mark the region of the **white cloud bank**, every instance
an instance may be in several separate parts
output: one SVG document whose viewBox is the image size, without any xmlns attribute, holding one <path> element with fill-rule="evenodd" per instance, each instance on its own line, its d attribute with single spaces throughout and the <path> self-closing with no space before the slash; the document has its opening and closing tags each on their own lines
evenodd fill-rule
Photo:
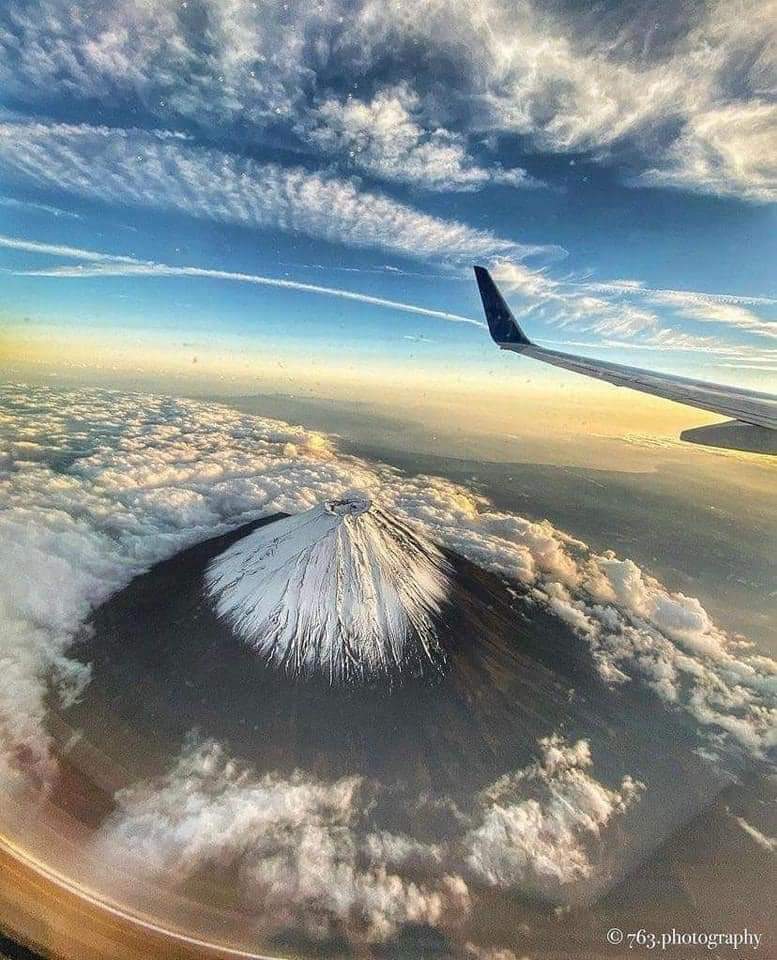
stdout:
<svg viewBox="0 0 777 960">
<path fill-rule="evenodd" d="M 358 776 L 327 782 L 299 772 L 286 779 L 273 773 L 260 777 L 235 763 L 217 742 L 190 740 L 168 774 L 158 781 L 140 783 L 117 794 L 118 809 L 96 840 L 106 855 L 129 857 L 139 871 L 164 878 L 166 883 L 184 883 L 199 872 L 237 871 L 239 893 L 255 914 L 264 935 L 294 926 L 319 939 L 337 935 L 345 925 L 352 939 L 385 940 L 405 923 L 452 925 L 466 917 L 470 906 L 468 887 L 462 877 L 439 870 L 427 880 L 407 880 L 401 868 L 418 852 L 418 845 L 400 836 L 371 831 L 366 819 L 371 787 Z"/>
<path fill-rule="evenodd" d="M 608 682 L 645 682 L 670 709 L 685 710 L 720 754 L 734 747 L 762 759 L 774 748 L 777 731 L 777 663 L 724 636 L 697 600 L 668 590 L 629 560 L 595 552 L 547 522 L 538 523 L 495 509 L 460 485 L 433 476 L 405 477 L 392 469 L 339 454 L 321 434 L 202 402 L 90 389 L 66 391 L 5 385 L 0 390 L 0 779 L 3 787 L 30 776 L 45 784 L 54 772 L 46 731 L 47 683 L 67 702 L 89 681 L 89 669 L 68 656 L 70 643 L 91 609 L 156 561 L 250 518 L 279 511 L 296 514 L 357 487 L 421 534 L 528 588 L 530 595 L 572 626 Z M 391 831 L 372 820 L 374 784 L 355 776 L 328 783 L 307 774 L 261 776 L 237 763 L 215 742 L 191 740 L 166 775 L 151 783 L 137 783 L 118 795 L 119 808 L 96 838 L 103 852 L 138 857 L 138 867 L 174 884 L 203 872 L 236 871 L 241 895 L 278 929 L 299 926 L 316 938 L 340 933 L 372 943 L 390 938 L 406 923 L 431 924 L 454 934 L 465 923 L 478 890 L 519 888 L 563 903 L 570 889 L 608 877 L 608 840 L 639 801 L 643 786 L 625 773 L 617 783 L 599 781 L 587 740 L 567 741 L 556 735 L 538 742 L 536 761 L 499 779 L 451 818 L 452 835 L 431 842 Z"/>
<path fill-rule="evenodd" d="M 585 739 L 572 743 L 556 736 L 538 742 L 538 761 L 498 780 L 482 792 L 471 812 L 458 814 L 444 840 L 434 843 L 380 828 L 372 815 L 379 786 L 357 775 L 327 782 L 300 771 L 286 777 L 271 772 L 260 777 L 231 758 L 220 743 L 190 737 L 168 772 L 159 779 L 136 784 L 117 793 L 117 810 L 101 828 L 94 841 L 100 856 L 116 857 L 168 885 L 182 885 L 197 876 L 237 875 L 240 899 L 250 905 L 264 934 L 295 927 L 320 940 L 346 931 L 350 940 L 388 940 L 404 924 L 428 924 L 452 933 L 468 921 L 476 888 L 517 889 L 559 899 L 565 886 L 595 875 L 607 827 L 638 801 L 643 785 L 626 776 L 618 790 L 610 789 L 594 778 L 589 746 Z"/>
<path fill-rule="evenodd" d="M 48 388 L 4 386 L 0 395 L 0 621 L 0 714 L 4 761 L 9 769 L 37 769 L 44 777 L 49 756 L 44 728 L 46 679 L 51 675 L 64 697 L 74 695 L 89 673 L 66 655 L 74 634 L 91 609 L 148 566 L 188 545 L 251 518 L 279 511 L 297 513 L 355 488 L 367 493 L 388 513 L 416 526 L 427 537 L 494 572 L 524 584 L 538 600 L 570 624 L 589 647 L 602 676 L 615 683 L 631 680 L 647 684 L 668 706 L 686 711 L 713 741 L 764 758 L 777 746 L 777 663 L 723 634 L 696 599 L 669 591 L 630 560 L 595 552 L 547 522 L 538 523 L 495 509 L 462 486 L 437 477 L 405 477 L 379 465 L 336 454 L 322 435 L 207 403 L 95 390 L 55 391 Z"/>
<path fill-rule="evenodd" d="M 466 839 L 468 867 L 479 877 L 494 886 L 527 888 L 542 894 L 551 894 L 556 887 L 590 877 L 595 869 L 591 848 L 609 822 L 637 801 L 645 785 L 626 775 L 617 791 L 610 789 L 591 776 L 592 761 L 589 744 L 584 739 L 572 744 L 557 736 L 540 740 L 540 758 L 528 767 L 502 777 L 481 793 L 481 822 L 471 829 Z"/>
</svg>

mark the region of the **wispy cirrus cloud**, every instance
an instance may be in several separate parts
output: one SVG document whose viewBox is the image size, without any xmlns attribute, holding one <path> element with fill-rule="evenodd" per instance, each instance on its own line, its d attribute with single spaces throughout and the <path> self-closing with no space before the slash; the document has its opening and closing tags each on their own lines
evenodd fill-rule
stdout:
<svg viewBox="0 0 777 960">
<path fill-rule="evenodd" d="M 641 281 L 630 279 L 620 279 L 606 282 L 586 281 L 581 283 L 587 290 L 609 294 L 661 297 L 683 297 L 699 304 L 729 304 L 757 306 L 777 306 L 777 298 L 765 296 L 683 290 L 675 290 L 649 287 Z"/>
<path fill-rule="evenodd" d="M 607 299 L 593 295 L 583 290 L 577 291 L 570 289 L 568 284 L 549 275 L 547 271 L 532 269 L 523 264 L 506 259 L 499 259 L 494 266 L 494 275 L 507 291 L 521 297 L 526 302 L 528 312 L 534 312 L 558 326 L 571 326 L 579 330 L 627 337 L 657 330 L 659 326 L 659 318 L 656 314 L 636 308 L 624 309 L 617 308 Z"/>
<path fill-rule="evenodd" d="M 20 238 L 0 235 L 0 248 L 17 250 L 25 252 L 86 261 L 92 263 L 107 262 L 139 265 L 143 263 L 149 264 L 149 261 L 142 261 L 130 256 L 113 254 L 60 244 L 53 244 Z"/>
<path fill-rule="evenodd" d="M 196 401 L 96 390 L 60 391 L 2 384 L 0 438 L 8 481 L 0 490 L 0 651 L 4 666 L 0 681 L 0 748 L 0 782 L 8 765 L 16 771 L 36 764 L 44 777 L 50 762 L 44 721 L 47 695 L 73 698 L 89 679 L 88 669 L 67 654 L 90 610 L 151 565 L 212 532 L 213 536 L 259 515 L 301 511 L 356 487 L 379 499 L 387 511 L 416 524 L 435 543 L 532 590 L 535 600 L 572 626 L 590 648 L 597 670 L 608 683 L 632 681 L 644 684 L 674 709 L 682 709 L 721 749 L 726 741 L 762 757 L 773 751 L 777 703 L 774 662 L 726 636 L 697 599 L 669 590 L 629 559 L 597 553 L 565 531 L 498 509 L 460 485 L 434 476 L 404 476 L 383 465 L 339 455 L 320 433 Z M 587 776 L 588 755 L 578 750 L 560 767 Z M 520 803 L 513 780 L 500 795 L 502 810 Z M 76 465 L 62 471 L 62 456 L 72 454 Z M 542 850 L 546 830 L 531 834 Z M 53 691 L 44 679 L 55 670 Z M 535 767 L 532 782 L 546 779 Z M 476 860 L 487 871 L 486 855 Z M 47 602 L 57 588 L 58 603 Z"/>
<path fill-rule="evenodd" d="M 473 160 L 472 149 L 478 138 L 518 134 L 540 153 L 584 152 L 596 163 L 620 166 L 626 181 L 770 203 L 777 198 L 776 133 L 773 98 L 777 81 L 773 44 L 774 4 L 760 0 L 683 5 L 664 0 L 642 7 L 614 4 L 601 8 L 490 0 L 465 5 L 455 0 L 329 0 L 314 4 L 291 0 L 271 12 L 249 0 L 205 0 L 185 6 L 171 0 L 108 0 L 84 13 L 63 0 L 43 0 L 35 5 L 9 0 L 0 14 L 0 84 L 14 102 L 34 108 L 51 102 L 52 91 L 61 90 L 72 104 L 99 104 L 109 111 L 132 107 L 155 125 L 196 127 L 212 137 L 235 129 L 254 142 L 279 129 L 297 146 L 332 158 L 344 168 L 360 167 L 372 175 L 438 189 L 471 189 L 512 176 L 515 186 L 527 184 L 519 172 L 499 167 L 499 158 Z M 353 100 L 345 99 L 344 76 L 356 84 Z M 408 159 L 404 171 L 395 154 L 400 141 Z"/>
<path fill-rule="evenodd" d="M 635 300 L 657 307 L 666 306 L 681 316 L 698 322 L 734 328 L 766 338 L 777 338 L 777 298 L 668 289 L 652 288 L 635 281 L 617 281 L 613 283 L 581 283 L 580 288 L 614 297 L 621 302 Z M 774 317 L 763 317 L 748 307 L 770 310 Z"/>
<path fill-rule="evenodd" d="M 760 98 L 748 103 L 713 106 L 688 120 L 681 134 L 665 153 L 662 164 L 648 169 L 638 176 L 634 182 L 648 186 L 671 187 L 701 193 L 738 197 L 759 202 L 777 202 L 777 165 L 774 160 L 777 150 L 777 104 Z"/>
<path fill-rule="evenodd" d="M 48 214 L 58 218 L 62 217 L 76 219 L 83 219 L 81 215 L 75 211 L 67 210 L 61 208 L 53 205 L 26 200 L 22 200 L 14 197 L 0 196 L 0 207 L 22 210 L 30 210 Z"/>
<path fill-rule="evenodd" d="M 354 247 L 376 247 L 407 257 L 464 260 L 501 254 L 519 258 L 533 254 L 557 255 L 562 252 L 557 246 L 527 245 L 455 221 L 434 216 L 378 193 L 362 190 L 354 180 L 272 163 L 261 163 L 211 148 L 200 147 L 175 134 L 79 125 L 8 122 L 0 124 L 0 170 L 40 187 L 54 188 L 110 204 L 127 204 L 181 212 L 195 217 L 305 235 Z"/>
<path fill-rule="evenodd" d="M 531 269 L 522 264 L 499 259 L 494 266 L 494 274 L 507 292 L 523 300 L 523 316 L 535 317 L 551 325 L 581 333 L 591 333 L 604 338 L 604 345 L 615 346 L 632 344 L 659 350 L 694 350 L 702 346 L 720 351 L 726 348 L 722 341 L 703 338 L 667 327 L 658 312 L 600 296 L 595 296 L 567 281 L 554 279 L 545 272 Z M 577 344 L 587 347 L 595 344 Z"/>
<path fill-rule="evenodd" d="M 493 271 L 507 290 L 522 298 L 528 312 L 537 314 L 552 324 L 619 340 L 635 339 L 660 349 L 688 349 L 747 350 L 746 346 L 727 343 L 720 335 L 732 332 L 751 335 L 763 339 L 777 339 L 777 318 L 764 317 L 750 308 L 767 309 L 777 307 L 777 300 L 771 298 L 650 288 L 637 281 L 622 280 L 605 284 L 572 278 L 555 279 L 544 269 L 533 269 L 525 264 L 499 259 Z M 716 337 L 686 329 L 673 329 L 671 316 L 719 328 Z M 763 349 L 754 345 L 753 351 L 761 353 Z"/>
<path fill-rule="evenodd" d="M 678 291 L 665 291 L 654 296 L 653 301 L 657 303 L 665 303 L 673 307 L 683 316 L 701 322 L 731 327 L 763 337 L 777 339 L 777 319 L 763 319 L 745 307 L 735 303 L 714 302 Z"/>
<path fill-rule="evenodd" d="M 349 23 L 348 35 L 366 63 L 371 57 L 400 58 L 411 43 L 422 48 L 437 71 L 448 66 L 456 79 L 443 102 L 458 97 L 463 126 L 472 133 L 512 133 L 529 138 L 537 150 L 552 153 L 583 152 L 599 163 L 632 169 L 627 181 L 770 203 L 777 199 L 777 132 L 772 99 L 777 88 L 777 63 L 773 54 L 774 4 L 753 0 L 732 4 L 719 0 L 694 11 L 680 4 L 654 3 L 640 13 L 630 6 L 555 9 L 532 2 L 509 4 L 488 0 L 472 5 L 424 0 L 365 0 Z M 424 100 L 431 118 L 439 115 L 439 88 L 424 74 L 420 80 L 430 92 Z"/>
<path fill-rule="evenodd" d="M 273 15 L 248 0 L 209 0 L 185 6 L 171 0 L 111 0 L 82 9 L 60 0 L 44 0 L 35 8 L 15 0 L 0 11 L 0 83 L 17 102 L 33 103 L 47 99 L 60 84 L 76 99 L 82 98 L 108 105 L 139 100 L 146 111 L 164 120 L 174 117 L 195 119 L 201 125 L 221 125 L 240 118 L 256 128 L 291 110 L 312 74 L 316 43 L 336 23 L 341 4 L 327 0 L 317 5 L 295 0 L 273 10 Z"/>
</svg>

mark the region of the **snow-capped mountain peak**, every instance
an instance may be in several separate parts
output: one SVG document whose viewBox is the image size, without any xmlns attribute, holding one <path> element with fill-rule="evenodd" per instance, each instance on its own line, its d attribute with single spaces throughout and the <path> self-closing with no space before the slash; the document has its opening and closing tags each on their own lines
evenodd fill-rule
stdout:
<svg viewBox="0 0 777 960">
<path fill-rule="evenodd" d="M 409 524 L 389 515 L 364 496 L 347 495 L 256 529 L 217 557 L 206 571 L 206 587 L 220 617 L 228 621 L 237 635 L 277 666 L 295 674 L 323 674 L 333 681 L 360 679 L 396 672 L 417 661 L 434 664 L 442 658 L 433 623 L 450 590 L 451 567 L 440 550 Z"/>
</svg>

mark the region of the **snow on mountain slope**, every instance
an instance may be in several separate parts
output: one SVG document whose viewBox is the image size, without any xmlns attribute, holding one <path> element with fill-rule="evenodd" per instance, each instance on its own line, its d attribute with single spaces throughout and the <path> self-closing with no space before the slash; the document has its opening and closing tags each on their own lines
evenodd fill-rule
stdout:
<svg viewBox="0 0 777 960">
<path fill-rule="evenodd" d="M 206 586 L 220 616 L 229 622 L 237 634 L 276 665 L 294 674 L 323 673 L 334 682 L 395 672 L 416 659 L 432 664 L 443 656 L 436 639 L 433 621 L 449 593 L 451 567 L 438 548 L 406 523 L 384 512 L 364 497 L 353 495 L 323 503 L 307 511 L 260 528 L 236 543 L 213 561 L 206 574 Z"/>
</svg>

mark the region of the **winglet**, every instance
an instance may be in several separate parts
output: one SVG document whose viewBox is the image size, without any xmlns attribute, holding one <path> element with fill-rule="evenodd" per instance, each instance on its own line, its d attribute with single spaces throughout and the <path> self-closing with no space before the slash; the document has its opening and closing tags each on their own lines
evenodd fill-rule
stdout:
<svg viewBox="0 0 777 960">
<path fill-rule="evenodd" d="M 488 270 L 481 266 L 473 266 L 490 332 L 493 339 L 499 346 L 510 344 L 530 346 L 531 342 L 521 329 L 507 304 L 495 284 Z"/>
</svg>

